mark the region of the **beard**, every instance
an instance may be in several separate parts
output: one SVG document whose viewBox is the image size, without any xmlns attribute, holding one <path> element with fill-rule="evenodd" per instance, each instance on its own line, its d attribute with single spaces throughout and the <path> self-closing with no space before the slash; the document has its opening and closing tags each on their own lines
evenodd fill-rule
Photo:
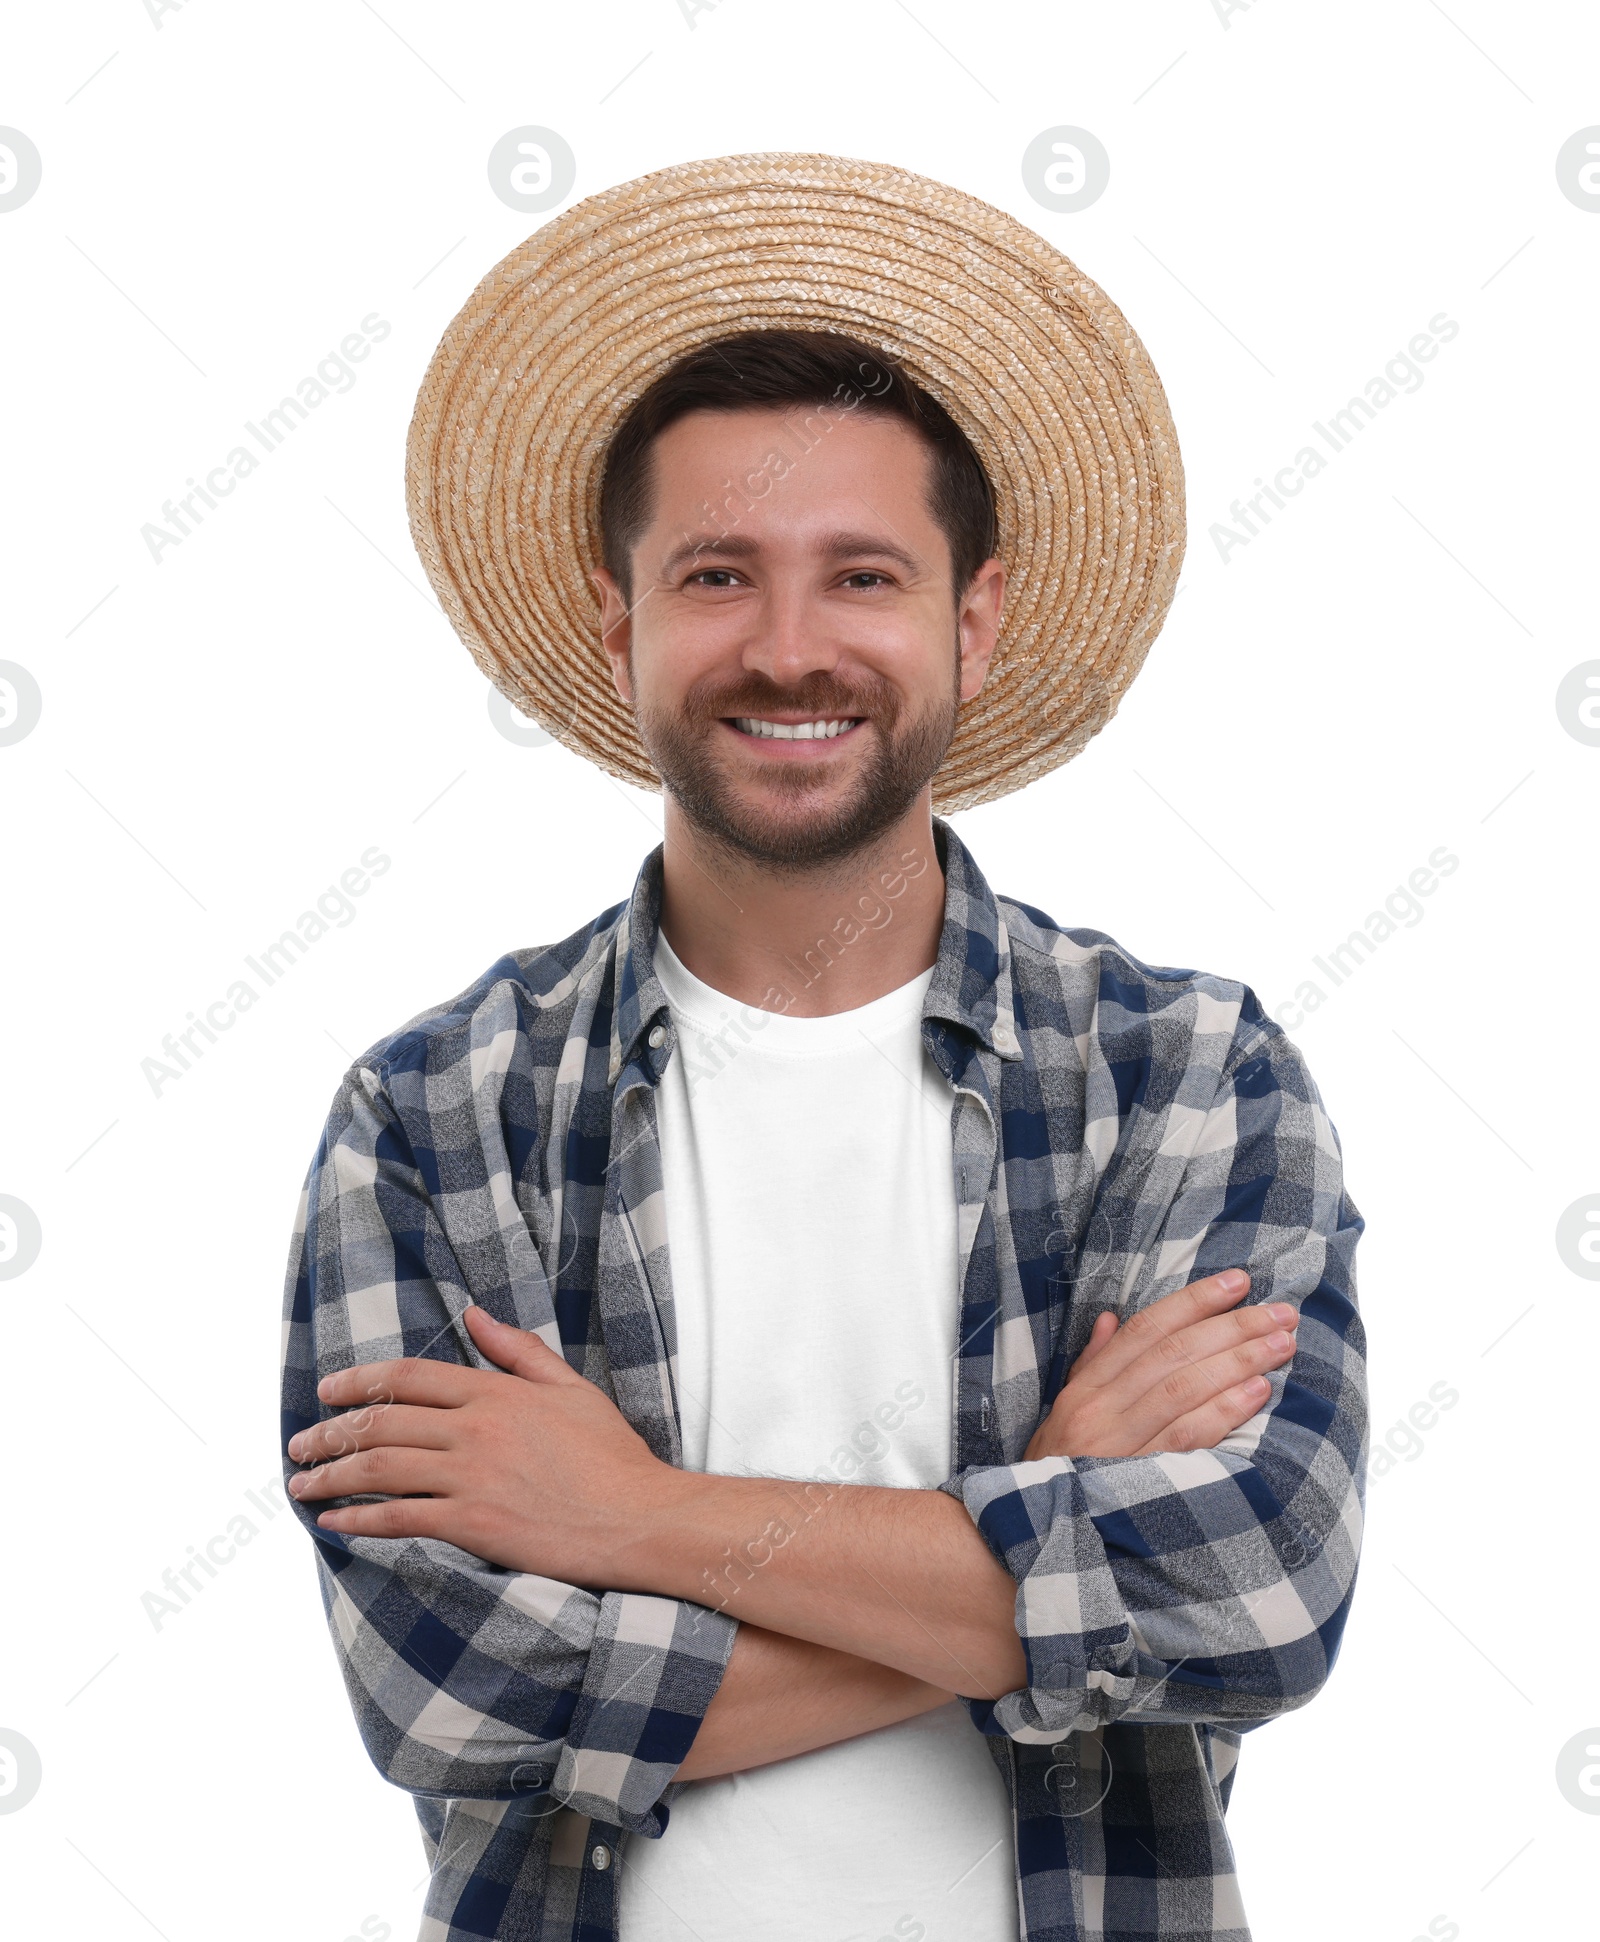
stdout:
<svg viewBox="0 0 1600 1942">
<path fill-rule="evenodd" d="M 954 735 L 958 705 L 959 654 L 949 693 L 919 716 L 908 716 L 901 693 L 882 677 L 867 677 L 848 686 L 820 672 L 787 689 L 752 674 L 731 683 L 699 682 L 689 690 L 680 709 L 669 715 L 638 706 L 639 734 L 665 786 L 695 829 L 740 856 L 778 870 L 799 871 L 849 858 L 868 848 L 900 820 L 938 769 Z M 730 761 L 714 752 L 722 719 L 799 711 L 817 720 L 859 719 L 858 735 L 871 723 L 875 741 L 864 771 L 839 794 L 828 763 L 773 764 L 756 783 L 741 783 L 732 776 Z"/>
</svg>

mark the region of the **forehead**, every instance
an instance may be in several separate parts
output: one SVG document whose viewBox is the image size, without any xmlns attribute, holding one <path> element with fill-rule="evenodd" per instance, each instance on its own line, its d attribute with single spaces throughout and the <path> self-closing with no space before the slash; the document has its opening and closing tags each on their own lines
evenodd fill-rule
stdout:
<svg viewBox="0 0 1600 1942">
<path fill-rule="evenodd" d="M 769 500 L 796 513 L 806 504 L 837 504 L 841 493 L 859 497 L 871 492 L 923 506 L 931 451 L 920 433 L 901 417 L 861 407 L 819 404 L 691 411 L 658 434 L 651 447 L 651 481 L 657 518 L 681 516 L 682 498 L 719 504 L 732 495 L 742 505 L 761 506 Z"/>
</svg>

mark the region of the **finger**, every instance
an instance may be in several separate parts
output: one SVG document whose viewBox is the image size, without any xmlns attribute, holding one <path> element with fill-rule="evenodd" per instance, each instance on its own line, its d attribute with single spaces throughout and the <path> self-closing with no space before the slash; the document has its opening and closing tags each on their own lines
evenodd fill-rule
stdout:
<svg viewBox="0 0 1600 1942">
<path fill-rule="evenodd" d="M 1299 1311 L 1292 1301 L 1247 1301 L 1246 1306 L 1178 1330 L 1146 1351 L 1146 1360 L 1156 1356 L 1185 1357 L 1190 1361 L 1200 1361 L 1260 1335 L 1272 1334 L 1281 1328 L 1292 1334 L 1299 1328 Z"/>
<path fill-rule="evenodd" d="M 1129 1365 L 1152 1344 L 1236 1305 L 1248 1291 L 1249 1275 L 1241 1269 L 1231 1269 L 1197 1280 L 1125 1318 L 1108 1352 L 1097 1356 L 1096 1382 L 1107 1381 Z"/>
<path fill-rule="evenodd" d="M 440 1407 L 460 1407 L 482 1386 L 487 1372 L 429 1358 L 407 1358 L 364 1364 L 331 1373 L 320 1380 L 316 1391 L 322 1402 L 346 1406 L 397 1401 Z"/>
<path fill-rule="evenodd" d="M 447 1488 L 447 1467 L 439 1452 L 381 1446 L 334 1459 L 290 1477 L 288 1488 L 298 1501 L 314 1501 L 368 1493 L 402 1494 L 417 1492 L 437 1493 Z"/>
<path fill-rule="evenodd" d="M 552 1349 L 536 1334 L 499 1321 L 478 1305 L 466 1308 L 463 1317 L 474 1341 L 483 1353 L 507 1371 L 526 1380 L 556 1382 L 586 1380 L 568 1365 L 563 1355 Z"/>
<path fill-rule="evenodd" d="M 1135 1454 L 1142 1455 L 1212 1449 L 1259 1412 L 1270 1394 L 1270 1383 L 1263 1377 L 1253 1377 L 1246 1382 L 1230 1387 L 1168 1426 Z"/>
<path fill-rule="evenodd" d="M 1292 1303 L 1281 1303 L 1249 1304 L 1152 1340 L 1125 1372 L 1119 1385 L 1129 1394 L 1142 1393 L 1183 1363 L 1194 1365 L 1252 1341 L 1282 1333 L 1294 1335 L 1300 1315 Z"/>
<path fill-rule="evenodd" d="M 376 1402 L 298 1432 L 287 1444 L 288 1456 L 300 1463 L 319 1462 L 382 1443 L 420 1448 L 443 1449 L 451 1446 L 448 1420 L 439 1409 Z"/>
<path fill-rule="evenodd" d="M 1117 1331 L 1120 1320 L 1114 1311 L 1106 1310 L 1096 1317 L 1089 1340 L 1069 1371 L 1068 1380 L 1056 1397 L 1043 1423 L 1038 1428 L 1025 1453 L 1031 1459 L 1038 1444 L 1045 1439 L 1048 1427 L 1054 1420 L 1064 1428 L 1067 1416 L 1075 1400 L 1070 1390 L 1083 1367 L 1098 1353 Z"/>
<path fill-rule="evenodd" d="M 1287 1331 L 1279 1330 L 1269 1335 L 1254 1337 L 1212 1356 L 1196 1361 L 1180 1361 L 1149 1389 L 1123 1406 L 1122 1415 L 1128 1432 L 1142 1442 L 1157 1436 L 1184 1417 L 1240 1383 L 1262 1376 L 1292 1359 L 1295 1341 Z"/>
<path fill-rule="evenodd" d="M 1074 1372 L 1088 1362 L 1098 1353 L 1117 1331 L 1120 1319 L 1115 1312 L 1107 1310 L 1097 1316 L 1088 1341 L 1074 1365 Z"/>
<path fill-rule="evenodd" d="M 451 1530 L 459 1527 L 460 1512 L 446 1500 L 427 1497 L 401 1497 L 383 1503 L 342 1507 L 320 1513 L 316 1520 L 318 1527 L 348 1535 L 403 1538 L 428 1537 L 448 1537 Z"/>
</svg>

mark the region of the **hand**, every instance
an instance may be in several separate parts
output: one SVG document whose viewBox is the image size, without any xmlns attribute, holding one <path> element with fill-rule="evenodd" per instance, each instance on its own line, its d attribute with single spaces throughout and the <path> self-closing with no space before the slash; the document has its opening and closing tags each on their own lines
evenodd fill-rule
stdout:
<svg viewBox="0 0 1600 1942">
<path fill-rule="evenodd" d="M 317 1391 L 323 1402 L 360 1406 L 292 1437 L 287 1450 L 294 1460 L 320 1465 L 291 1479 L 289 1488 L 301 1501 L 371 1493 L 388 1494 L 388 1502 L 326 1510 L 317 1520 L 321 1527 L 354 1535 L 441 1538 L 491 1563 L 576 1584 L 604 1584 L 609 1552 L 637 1524 L 663 1466 L 603 1392 L 533 1334 L 497 1321 L 475 1305 L 463 1317 L 477 1347 L 509 1374 L 416 1357 L 362 1365 L 322 1378 Z"/>
<path fill-rule="evenodd" d="M 1098 1315 L 1089 1341 L 1025 1453 L 1027 1459 L 1050 1455 L 1114 1457 L 1212 1448 L 1259 1410 L 1271 1388 L 1263 1373 L 1292 1357 L 1299 1312 L 1289 1303 L 1254 1305 L 1225 1314 L 1249 1289 L 1249 1275 L 1236 1268 L 1193 1282 L 1132 1315 L 1123 1325 L 1111 1310 Z"/>
</svg>

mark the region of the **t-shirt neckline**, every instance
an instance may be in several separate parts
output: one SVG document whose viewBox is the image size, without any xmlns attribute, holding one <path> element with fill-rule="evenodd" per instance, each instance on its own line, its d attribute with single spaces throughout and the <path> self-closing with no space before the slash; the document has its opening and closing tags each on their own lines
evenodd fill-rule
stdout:
<svg viewBox="0 0 1600 1942">
<path fill-rule="evenodd" d="M 874 1037 L 918 1019 L 936 967 L 931 966 L 906 983 L 864 1005 L 821 1016 L 798 1016 L 745 1003 L 704 982 L 687 968 L 672 949 L 664 933 L 658 930 L 653 965 L 675 1019 L 712 1039 L 732 1029 L 737 1037 L 741 1028 L 750 1035 L 750 1047 L 790 1056 L 814 1056 L 860 1045 L 862 1037 Z"/>
</svg>

